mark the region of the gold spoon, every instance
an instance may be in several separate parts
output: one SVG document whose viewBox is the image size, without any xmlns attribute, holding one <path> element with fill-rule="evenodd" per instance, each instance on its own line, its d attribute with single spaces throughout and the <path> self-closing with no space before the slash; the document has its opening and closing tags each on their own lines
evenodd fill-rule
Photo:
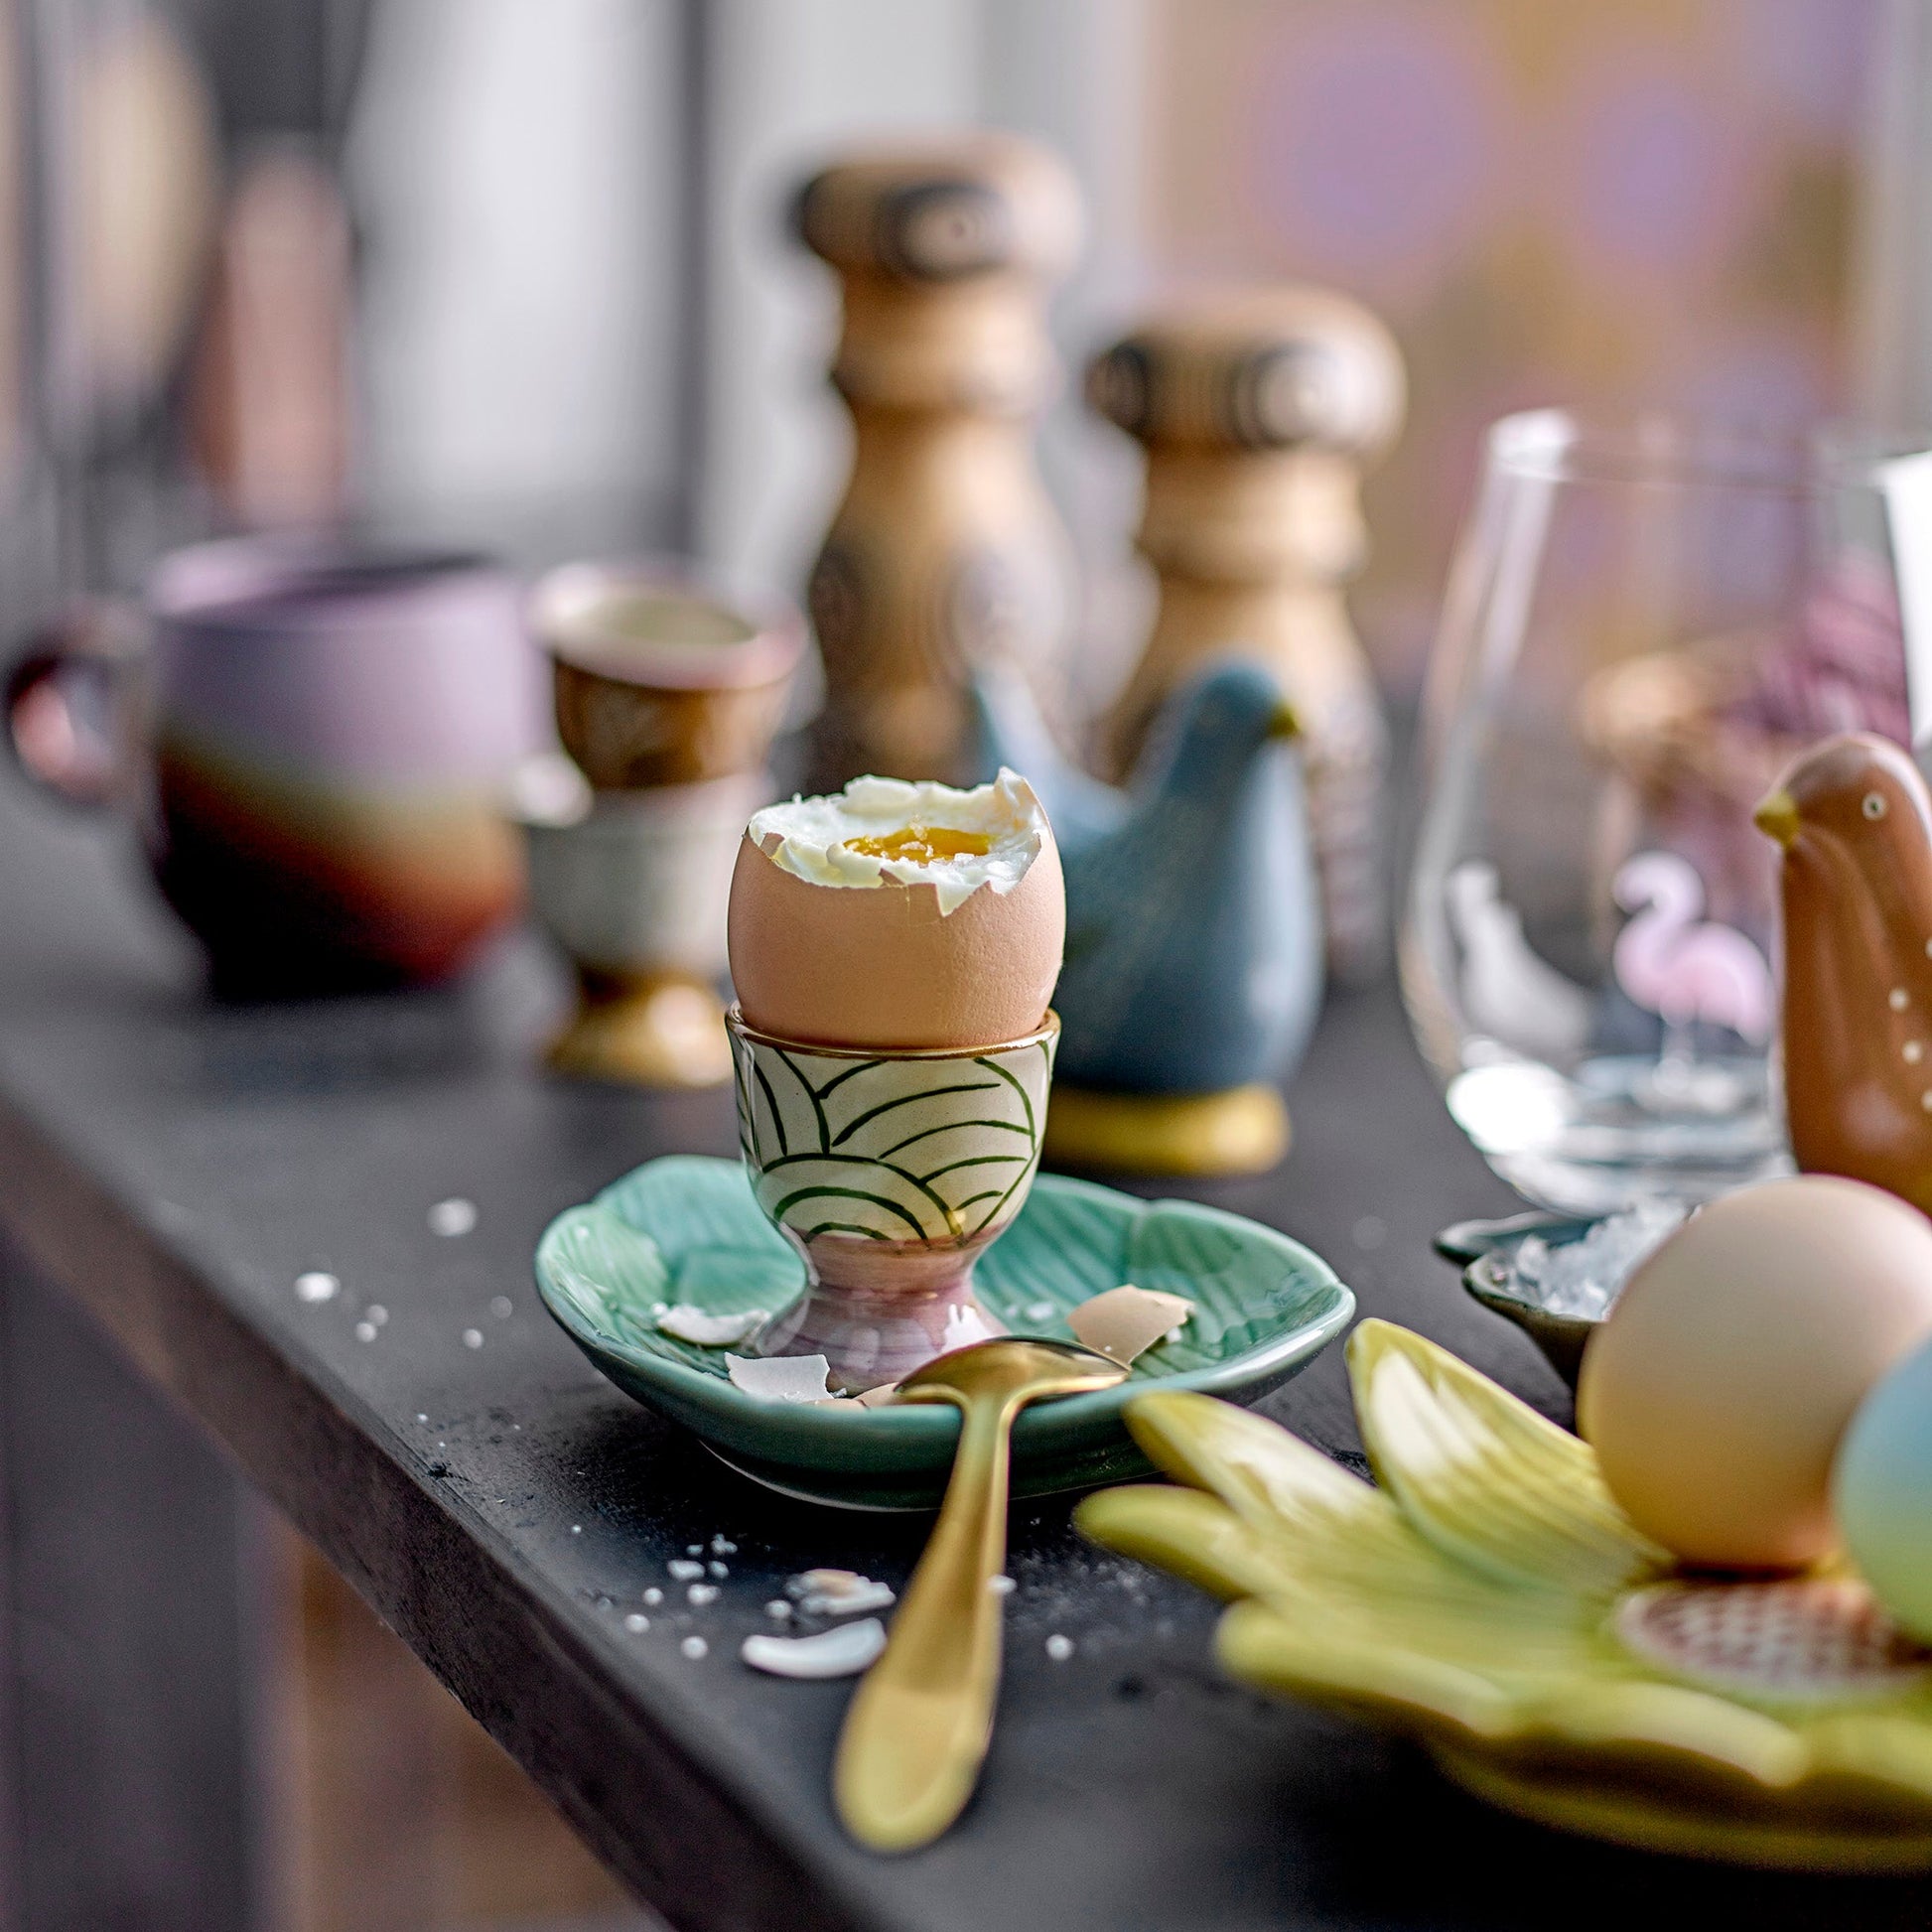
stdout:
<svg viewBox="0 0 1932 1932">
<path fill-rule="evenodd" d="M 1033 1401 L 1104 1389 L 1125 1379 L 1126 1368 L 1074 1343 L 1006 1337 L 959 1348 L 922 1365 L 898 1385 L 897 1402 L 949 1402 L 963 1411 L 954 1464 L 938 1520 L 892 1625 L 888 1647 L 858 1687 L 845 1721 L 834 1766 L 834 1795 L 840 1815 L 853 1837 L 877 1852 L 905 1852 L 932 1842 L 950 1826 L 973 1792 L 990 1738 L 1001 1666 L 1002 1598 L 994 1584 L 1005 1564 L 1011 1428 L 1018 1411 Z"/>
</svg>

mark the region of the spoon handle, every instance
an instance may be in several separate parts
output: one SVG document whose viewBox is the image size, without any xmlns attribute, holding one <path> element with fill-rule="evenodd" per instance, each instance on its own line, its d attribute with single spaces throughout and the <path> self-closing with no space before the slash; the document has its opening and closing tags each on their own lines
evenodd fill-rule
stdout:
<svg viewBox="0 0 1932 1932">
<path fill-rule="evenodd" d="M 940 1515 L 892 1625 L 888 1647 L 859 1686 L 847 1714 L 834 1765 L 834 1793 L 839 1814 L 856 1840 L 878 1852 L 909 1851 L 935 1840 L 953 1823 L 974 1789 L 990 1738 L 1000 1674 L 1003 1598 L 993 1586 L 1005 1563 L 1011 1425 L 1019 1404 L 996 1400 L 964 1405 L 960 1438 Z"/>
</svg>

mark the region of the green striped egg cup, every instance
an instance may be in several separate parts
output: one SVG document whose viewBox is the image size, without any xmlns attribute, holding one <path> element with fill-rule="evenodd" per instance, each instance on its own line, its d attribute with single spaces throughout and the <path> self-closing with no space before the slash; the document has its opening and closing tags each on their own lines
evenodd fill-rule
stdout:
<svg viewBox="0 0 1932 1932">
<path fill-rule="evenodd" d="M 776 1038 L 749 1027 L 735 1007 L 730 1015 L 742 1152 L 759 1209 L 802 1255 L 808 1277 L 804 1294 L 755 1337 L 754 1351 L 765 1355 L 826 1354 L 835 1386 L 856 1392 L 899 1379 L 933 1355 L 1004 1331 L 972 1295 L 973 1264 L 1020 1212 L 1037 1169 L 1060 1023 L 1049 1011 L 1040 1030 L 1022 1038 L 977 1047 L 909 1050 L 852 1049 Z"/>
</svg>

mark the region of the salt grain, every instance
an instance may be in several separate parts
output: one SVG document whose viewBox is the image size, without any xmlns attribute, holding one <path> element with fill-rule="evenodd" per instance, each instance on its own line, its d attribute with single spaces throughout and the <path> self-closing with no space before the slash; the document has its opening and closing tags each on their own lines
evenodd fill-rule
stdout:
<svg viewBox="0 0 1932 1932">
<path fill-rule="evenodd" d="M 699 1636 L 693 1635 L 683 1639 L 680 1645 L 680 1650 L 685 1657 L 695 1660 L 705 1657 L 708 1652 L 708 1645 L 705 1639 Z"/>
<path fill-rule="evenodd" d="M 663 1602 L 663 1590 L 655 1586 L 643 1589 L 642 1600 L 648 1606 L 655 1607 Z"/>
<path fill-rule="evenodd" d="M 377 1327 L 370 1321 L 365 1319 L 359 1321 L 355 1324 L 354 1333 L 357 1339 L 365 1343 L 374 1341 L 377 1334 Z"/>
<path fill-rule="evenodd" d="M 701 1579 L 704 1575 L 704 1567 L 703 1563 L 682 1559 L 674 1559 L 667 1562 L 666 1569 L 672 1578 L 680 1582 L 689 1582 Z"/>
<path fill-rule="evenodd" d="M 463 1344 L 472 1349 L 480 1349 L 483 1344 L 484 1338 L 481 1330 L 473 1327 L 464 1330 L 462 1336 Z"/>
<path fill-rule="evenodd" d="M 295 1283 L 295 1292 L 299 1300 L 308 1304 L 321 1304 L 332 1300 L 339 1292 L 341 1284 L 337 1276 L 323 1271 L 310 1271 L 297 1276 Z"/>
<path fill-rule="evenodd" d="M 1075 1645 L 1071 1639 L 1059 1633 L 1054 1633 L 1046 1638 L 1044 1646 L 1047 1656 L 1057 1662 L 1063 1662 L 1074 1654 Z"/>
<path fill-rule="evenodd" d="M 451 1238 L 461 1237 L 473 1231 L 478 1222 L 478 1210 L 474 1202 L 464 1197 L 451 1197 L 435 1204 L 428 1211 L 428 1224 L 432 1233 L 440 1237 Z"/>
<path fill-rule="evenodd" d="M 988 1580 L 988 1587 L 995 1594 L 1004 1595 L 1012 1593 L 1017 1587 L 1015 1580 L 1010 1576 L 1003 1574 L 997 1574 Z"/>
<path fill-rule="evenodd" d="M 388 1311 L 383 1305 L 371 1304 L 365 1311 L 365 1316 L 368 1321 L 379 1327 L 388 1321 Z"/>
<path fill-rule="evenodd" d="M 764 1610 L 767 1615 L 778 1620 L 787 1620 L 794 1614 L 791 1603 L 783 1599 L 773 1599 L 765 1603 Z"/>
<path fill-rule="evenodd" d="M 650 1627 L 648 1617 L 634 1611 L 624 1617 L 624 1627 L 635 1634 L 645 1631 Z"/>
<path fill-rule="evenodd" d="M 507 1318 L 513 1313 L 513 1304 L 507 1296 L 499 1295 L 491 1299 L 489 1306 L 491 1313 L 498 1318 Z"/>
<path fill-rule="evenodd" d="M 720 1534 L 716 1534 L 712 1537 L 710 1546 L 713 1554 L 721 1557 L 736 1554 L 739 1546 Z"/>
<path fill-rule="evenodd" d="M 687 1590 L 687 1600 L 695 1607 L 704 1607 L 717 1599 L 720 1593 L 718 1586 L 710 1584 L 693 1584 Z"/>
<path fill-rule="evenodd" d="M 729 1569 L 722 1561 L 712 1560 L 708 1566 L 710 1574 L 715 1578 L 722 1580 L 729 1576 Z"/>
</svg>

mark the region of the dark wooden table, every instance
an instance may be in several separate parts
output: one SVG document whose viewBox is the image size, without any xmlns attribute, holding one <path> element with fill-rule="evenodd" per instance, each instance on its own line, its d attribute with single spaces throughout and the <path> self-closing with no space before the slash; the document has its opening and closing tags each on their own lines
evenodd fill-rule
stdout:
<svg viewBox="0 0 1932 1932">
<path fill-rule="evenodd" d="M 262 1883 L 251 1854 L 251 1613 L 235 1588 L 247 1534 L 227 1474 L 148 1399 L 163 1389 L 350 1580 L 635 1890 L 679 1928 L 895 1928 L 901 1932 L 1625 1926 L 1664 1911 L 1764 1927 L 1925 1925 L 1927 1886 L 1760 1878 L 1611 1851 L 1508 1821 L 1448 1789 L 1418 1755 L 1363 1728 L 1263 1701 L 1217 1680 L 1207 1655 L 1215 1608 L 1196 1592 L 1082 1546 L 1060 1501 L 1016 1512 L 1006 1689 L 982 1791 L 956 1831 L 922 1856 L 882 1862 L 844 1841 L 827 1806 L 827 1764 L 848 1686 L 781 1683 L 745 1670 L 736 1651 L 788 1572 L 838 1563 L 901 1584 L 917 1551 L 917 1525 L 792 1504 L 752 1486 L 601 1380 L 543 1314 L 529 1280 L 532 1245 L 549 1216 L 655 1153 L 732 1148 L 728 1095 L 665 1099 L 561 1085 L 532 1072 L 532 1049 L 559 997 L 555 970 L 522 940 L 457 990 L 254 1011 L 209 1006 L 193 959 L 113 835 L 23 802 L 0 794 L 0 1450 L 7 1515 L 0 1718 L 7 1757 L 0 1908 L 24 1932 L 235 1932 L 258 1923 Z M 1426 1244 L 1437 1225 L 1510 1204 L 1449 1125 L 1387 988 L 1336 999 L 1292 1095 L 1298 1146 L 1280 1175 L 1204 1191 L 1313 1243 L 1375 1312 L 1417 1325 L 1559 1416 L 1565 1393 L 1518 1333 L 1469 1304 Z M 624 1625 L 671 1559 L 718 1534 L 738 1544 L 718 1602 Z M 1266 1406 L 1336 1454 L 1355 1449 L 1338 1349 Z M 440 1239 L 426 1210 L 453 1195 L 478 1204 L 475 1231 Z M 340 1277 L 335 1300 L 305 1304 L 293 1286 L 310 1269 Z"/>
</svg>

